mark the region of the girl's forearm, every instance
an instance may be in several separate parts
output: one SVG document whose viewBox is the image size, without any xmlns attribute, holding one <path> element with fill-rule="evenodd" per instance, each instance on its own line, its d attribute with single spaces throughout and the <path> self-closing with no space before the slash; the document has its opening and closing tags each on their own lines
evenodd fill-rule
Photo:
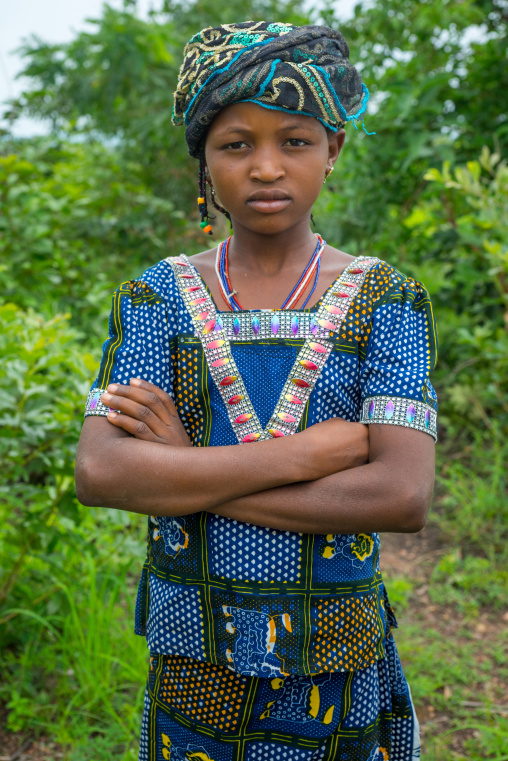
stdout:
<svg viewBox="0 0 508 761">
<path fill-rule="evenodd" d="M 371 462 L 311 482 L 287 485 L 237 499 L 212 511 L 222 516 L 275 529 L 314 534 L 328 534 L 370 532 L 414 532 L 422 529 L 432 497 L 434 481 L 434 441 L 426 434 L 390 426 L 374 426 L 371 432 Z"/>
<path fill-rule="evenodd" d="M 119 437 L 102 444 L 92 453 L 89 448 L 79 447 L 76 463 L 76 483 L 78 497 L 83 504 L 118 508 L 140 513 L 159 515 L 182 515 L 210 508 L 248 494 L 296 482 L 311 475 L 308 463 L 311 458 L 304 455 L 304 446 L 294 446 L 294 436 L 283 442 L 276 441 L 258 442 L 255 447 L 250 447 L 249 456 L 245 457 L 245 446 L 194 448 L 162 446 L 156 443 L 141 441 L 133 438 Z"/>
<path fill-rule="evenodd" d="M 76 484 L 78 497 L 83 504 L 118 508 L 146 514 L 167 515 L 181 515 L 214 508 L 240 497 L 303 481 L 310 481 L 365 462 L 368 454 L 368 439 L 364 426 L 336 419 L 310 428 L 296 435 L 249 444 L 218 447 L 202 447 L 170 446 L 134 438 L 102 418 L 88 418 L 84 424 L 76 461 Z"/>
<path fill-rule="evenodd" d="M 374 463 L 326 477 L 317 481 L 283 486 L 243 497 L 222 505 L 211 512 L 228 518 L 280 530 L 313 534 L 342 534 L 364 532 L 418 532 L 423 526 L 432 494 L 432 483 L 427 490 L 419 491 L 409 488 L 394 489 L 382 465 Z"/>
</svg>

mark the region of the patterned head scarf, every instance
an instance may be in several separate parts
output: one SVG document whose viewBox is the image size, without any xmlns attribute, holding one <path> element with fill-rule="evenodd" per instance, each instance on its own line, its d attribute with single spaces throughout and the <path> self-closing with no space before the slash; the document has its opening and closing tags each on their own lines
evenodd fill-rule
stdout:
<svg viewBox="0 0 508 761">
<path fill-rule="evenodd" d="M 356 69 L 349 63 L 349 48 L 341 33 L 325 26 L 294 26 L 280 23 L 245 22 L 203 29 L 186 44 L 174 102 L 173 124 L 186 126 L 185 136 L 191 156 L 198 157 L 209 125 L 221 109 L 230 104 L 241 102 L 255 102 L 263 107 L 316 117 L 328 128 L 335 131 L 349 121 L 359 119 L 366 110 L 369 94 Z"/>
</svg>

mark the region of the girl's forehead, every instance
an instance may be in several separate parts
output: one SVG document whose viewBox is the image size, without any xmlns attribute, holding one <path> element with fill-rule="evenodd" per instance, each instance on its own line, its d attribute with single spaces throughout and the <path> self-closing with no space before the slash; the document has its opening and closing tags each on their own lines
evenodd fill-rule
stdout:
<svg viewBox="0 0 508 761">
<path fill-rule="evenodd" d="M 257 104 L 249 102 L 239 102 L 227 106 L 218 113 L 210 126 L 209 133 L 222 134 L 245 131 L 254 131 L 275 132 L 297 130 L 303 130 L 326 133 L 324 126 L 314 117 L 301 114 L 293 114 L 281 110 L 269 109 Z"/>
</svg>

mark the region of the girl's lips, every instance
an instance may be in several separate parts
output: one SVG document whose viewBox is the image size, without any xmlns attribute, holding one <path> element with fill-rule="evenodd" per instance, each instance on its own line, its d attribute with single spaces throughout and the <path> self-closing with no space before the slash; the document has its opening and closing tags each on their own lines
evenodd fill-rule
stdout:
<svg viewBox="0 0 508 761">
<path fill-rule="evenodd" d="M 281 199 L 254 199 L 247 201 L 247 204 L 252 207 L 257 211 L 265 213 L 273 213 L 278 212 L 286 208 L 290 204 L 291 200 L 290 198 L 283 198 Z"/>
</svg>

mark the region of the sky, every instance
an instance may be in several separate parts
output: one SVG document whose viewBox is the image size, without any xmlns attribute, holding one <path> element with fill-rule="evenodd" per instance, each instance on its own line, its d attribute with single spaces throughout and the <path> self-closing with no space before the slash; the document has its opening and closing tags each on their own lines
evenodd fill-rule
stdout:
<svg viewBox="0 0 508 761">
<path fill-rule="evenodd" d="M 0 0 L 0 108 L 7 98 L 19 95 L 23 88 L 23 80 L 16 80 L 16 76 L 23 67 L 22 61 L 15 51 L 24 39 L 34 34 L 50 43 L 59 43 L 71 40 L 76 33 L 87 28 L 86 19 L 100 17 L 103 0 Z M 45 133 L 45 125 L 30 119 L 23 119 L 18 122 L 15 129 L 15 135 L 24 136 Z M 337 0 L 341 17 L 348 17 L 358 0 Z M 138 0 L 138 8 L 141 16 L 145 16 L 152 5 L 159 6 L 152 0 Z M 122 0 L 109 0 L 109 4 L 114 7 L 122 8 Z"/>
<path fill-rule="evenodd" d="M 15 78 L 23 66 L 23 62 L 15 52 L 24 39 L 34 34 L 46 41 L 52 43 L 66 42 L 72 39 L 76 33 L 87 28 L 86 19 L 100 17 L 103 0 L 0 0 L 0 108 L 7 98 L 19 95 L 23 87 L 23 82 Z M 23 119 L 18 122 L 15 131 L 15 135 L 26 136 L 45 133 L 45 125 L 30 119 Z M 145 16 L 152 4 L 151 0 L 138 0 L 139 15 Z M 122 0 L 109 0 L 109 4 L 114 7 L 122 7 Z"/>
</svg>

